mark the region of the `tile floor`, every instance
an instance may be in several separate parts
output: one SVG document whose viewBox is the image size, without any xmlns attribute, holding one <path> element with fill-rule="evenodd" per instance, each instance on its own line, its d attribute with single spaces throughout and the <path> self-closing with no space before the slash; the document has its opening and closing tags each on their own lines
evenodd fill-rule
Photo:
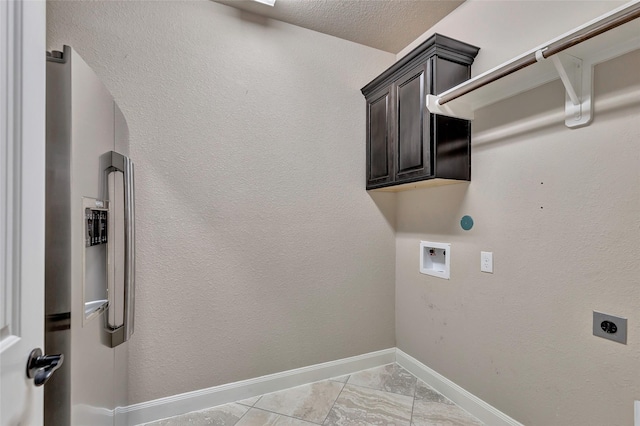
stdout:
<svg viewBox="0 0 640 426">
<path fill-rule="evenodd" d="M 360 425 L 433 426 L 474 426 L 483 424 L 397 364 L 396 363 L 361 371 L 350 375 L 300 386 L 252 398 L 146 424 L 148 426 L 209 425 L 230 426 L 267 426 Z"/>
</svg>

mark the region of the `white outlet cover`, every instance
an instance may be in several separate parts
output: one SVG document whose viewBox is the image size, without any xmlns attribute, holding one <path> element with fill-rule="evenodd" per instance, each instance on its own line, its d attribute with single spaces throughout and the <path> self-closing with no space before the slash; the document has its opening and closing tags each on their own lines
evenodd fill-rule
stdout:
<svg viewBox="0 0 640 426">
<path fill-rule="evenodd" d="M 635 407 L 634 426 L 640 426 L 640 401 L 635 401 L 634 406 Z"/>
<path fill-rule="evenodd" d="M 481 254 L 481 270 L 482 272 L 493 273 L 493 253 L 491 252 L 486 252 L 482 251 Z"/>
</svg>

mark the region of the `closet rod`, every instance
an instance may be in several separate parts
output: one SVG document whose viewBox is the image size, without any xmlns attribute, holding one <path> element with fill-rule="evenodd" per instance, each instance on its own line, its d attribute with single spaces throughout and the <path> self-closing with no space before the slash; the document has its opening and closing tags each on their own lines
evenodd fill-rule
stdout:
<svg viewBox="0 0 640 426">
<path fill-rule="evenodd" d="M 604 19 L 586 27 L 562 39 L 556 41 L 543 48 L 536 50 L 501 68 L 469 82 L 458 89 L 454 89 L 445 95 L 438 98 L 438 104 L 443 105 L 466 94 L 526 67 L 538 62 L 536 55 L 537 52 L 541 52 L 543 58 L 547 58 L 585 41 L 640 17 L 640 1 L 630 7 L 620 11 Z"/>
</svg>

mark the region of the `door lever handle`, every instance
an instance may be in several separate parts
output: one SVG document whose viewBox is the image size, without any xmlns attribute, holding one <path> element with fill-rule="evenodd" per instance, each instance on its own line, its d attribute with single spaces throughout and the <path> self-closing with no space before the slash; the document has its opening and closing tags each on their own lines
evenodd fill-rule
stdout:
<svg viewBox="0 0 640 426">
<path fill-rule="evenodd" d="M 48 381 L 56 370 L 61 367 L 64 361 L 64 354 L 48 355 L 43 355 L 41 348 L 37 348 L 32 350 L 29 356 L 27 364 L 26 374 L 28 378 L 34 378 L 34 386 L 42 386 Z"/>
</svg>

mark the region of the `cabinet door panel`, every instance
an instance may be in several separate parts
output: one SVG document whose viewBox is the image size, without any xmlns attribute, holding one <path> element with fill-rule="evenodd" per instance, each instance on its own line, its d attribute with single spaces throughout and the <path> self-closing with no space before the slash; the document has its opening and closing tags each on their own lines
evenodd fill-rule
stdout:
<svg viewBox="0 0 640 426">
<path fill-rule="evenodd" d="M 432 93 L 437 95 L 469 79 L 470 77 L 470 67 L 466 65 L 461 64 L 439 57 L 434 58 L 435 63 L 433 67 L 434 71 L 434 77 L 433 81 L 434 85 Z"/>
<path fill-rule="evenodd" d="M 434 173 L 437 177 L 442 178 L 465 180 L 470 180 L 470 122 L 465 120 L 443 116 L 434 116 L 432 120 L 433 126 L 433 137 L 436 142 L 434 168 Z M 469 79 L 470 75 L 470 67 L 439 57 L 434 57 L 433 62 L 433 84 L 432 91 L 439 94 Z"/>
<path fill-rule="evenodd" d="M 389 89 L 377 93 L 367 101 L 367 121 L 368 125 L 367 130 L 367 187 L 391 181 L 393 175 L 391 168 L 392 164 L 391 135 L 390 127 L 391 121 L 390 113 L 391 99 L 391 91 Z"/>
<path fill-rule="evenodd" d="M 470 121 L 444 116 L 434 115 L 434 138 L 437 142 L 435 150 L 435 170 L 438 178 L 466 180 L 470 180 L 471 157 L 470 154 Z"/>
<path fill-rule="evenodd" d="M 424 176 L 431 175 L 431 154 L 428 113 L 425 109 L 425 98 L 427 86 L 427 67 L 423 65 L 413 69 L 402 77 L 396 83 L 396 113 L 397 163 L 396 179 L 399 181 Z"/>
</svg>

